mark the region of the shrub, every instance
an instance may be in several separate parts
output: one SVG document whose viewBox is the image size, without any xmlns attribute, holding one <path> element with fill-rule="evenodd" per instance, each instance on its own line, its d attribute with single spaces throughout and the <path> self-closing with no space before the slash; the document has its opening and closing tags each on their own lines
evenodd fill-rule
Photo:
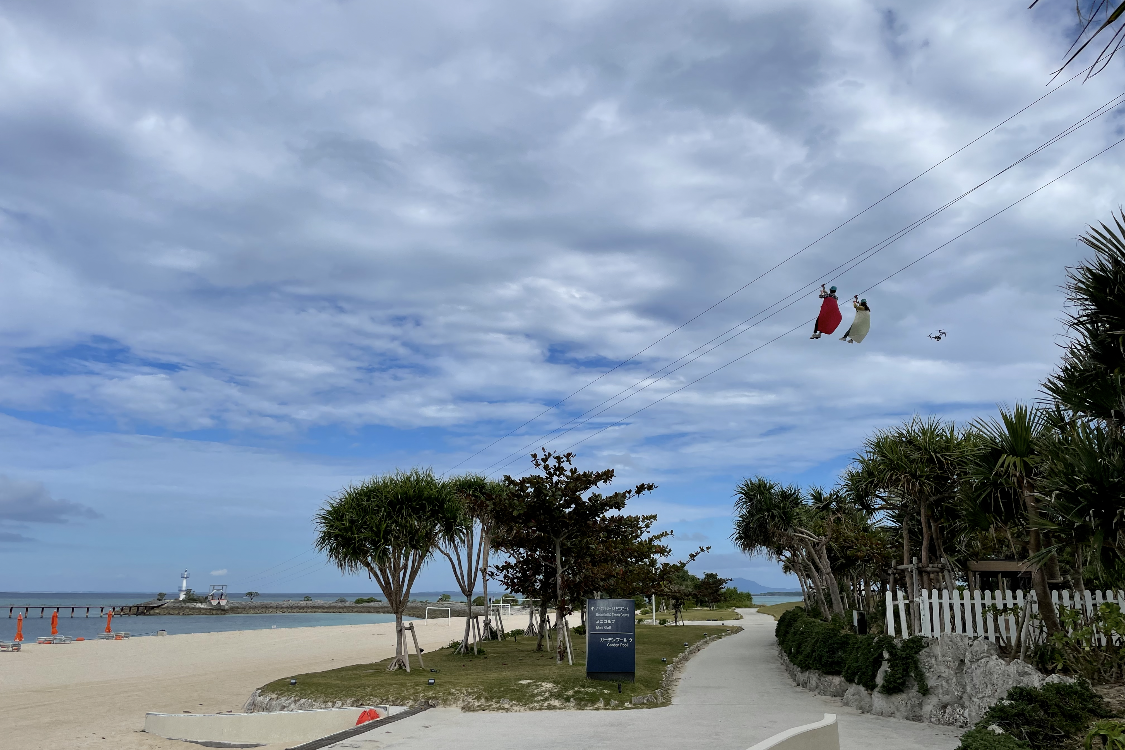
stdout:
<svg viewBox="0 0 1125 750">
<path fill-rule="evenodd" d="M 926 644 L 919 636 L 899 642 L 889 636 L 857 635 L 851 632 L 839 616 L 828 622 L 809 616 L 802 607 L 797 607 L 784 612 L 779 619 L 775 631 L 779 646 L 794 665 L 803 670 L 814 670 L 829 675 L 841 675 L 846 680 L 872 690 L 879 688 L 880 692 L 887 694 L 901 693 L 906 689 L 909 678 L 913 677 L 921 695 L 928 695 L 928 686 L 917 657 Z M 886 652 L 888 668 L 882 686 L 877 685 L 876 678 L 883 661 Z"/>
<path fill-rule="evenodd" d="M 361 597 L 354 600 L 354 604 L 359 604 L 380 603 L 381 600 L 374 597 Z"/>
<path fill-rule="evenodd" d="M 166 593 L 164 592 L 159 592 L 157 595 L 157 599 L 158 601 L 162 601 L 166 598 Z"/>
<path fill-rule="evenodd" d="M 586 635 L 586 626 L 581 624 L 576 626 L 571 629 L 573 633 L 582 636 Z"/>
<path fill-rule="evenodd" d="M 443 602 L 447 602 L 451 601 L 451 595 L 447 594 L 441 594 L 437 600 L 439 603 Z"/>
<path fill-rule="evenodd" d="M 987 727 L 977 727 L 966 732 L 962 735 L 959 750 L 1028 750 L 1029 746 L 1026 742 L 1019 740 L 1007 733 L 998 733 Z"/>
<path fill-rule="evenodd" d="M 1048 750 L 1076 744 L 1077 737 L 1085 733 L 1092 720 L 1111 717 L 1112 713 L 1101 697 L 1091 689 L 1089 683 L 1082 681 L 1071 684 L 1051 683 L 1040 688 L 1014 687 L 1009 691 L 1007 697 L 990 708 L 975 728 L 987 728 L 993 724 L 1015 738 L 1024 742 L 1033 750 Z"/>
<path fill-rule="evenodd" d="M 662 626 L 667 625 L 668 621 L 668 619 L 664 618 L 660 618 L 658 622 Z"/>
<path fill-rule="evenodd" d="M 310 602 L 312 601 L 312 597 L 308 595 L 307 595 L 303 597 L 303 601 Z"/>
<path fill-rule="evenodd" d="M 347 599 L 345 597 L 341 597 L 337 599 L 336 598 L 335 603 L 347 603 Z"/>
<path fill-rule="evenodd" d="M 1121 641 L 1125 633 L 1125 617 L 1118 604 L 1111 602 L 1098 605 L 1092 617 L 1076 609 L 1060 608 L 1060 619 L 1063 630 L 1053 634 L 1047 642 L 1038 646 L 1033 653 L 1033 661 L 1041 671 L 1066 673 L 1080 676 L 1095 684 L 1120 682 L 1125 675 L 1125 642 Z M 1101 644 L 1100 635 L 1108 636 L 1105 644 Z"/>
<path fill-rule="evenodd" d="M 1094 738 L 1100 739 L 1102 747 L 1106 750 L 1125 750 L 1125 726 L 1118 722 L 1110 720 L 1102 720 L 1097 722 L 1087 735 L 1084 742 L 1084 750 L 1092 750 Z"/>
<path fill-rule="evenodd" d="M 472 606 L 484 606 L 486 603 L 484 596 L 476 596 L 472 601 Z"/>
</svg>

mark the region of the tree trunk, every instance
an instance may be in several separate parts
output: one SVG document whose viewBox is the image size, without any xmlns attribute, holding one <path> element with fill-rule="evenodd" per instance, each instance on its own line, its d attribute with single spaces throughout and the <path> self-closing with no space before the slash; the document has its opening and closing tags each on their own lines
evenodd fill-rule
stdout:
<svg viewBox="0 0 1125 750">
<path fill-rule="evenodd" d="M 557 635 L 556 648 L 556 664 L 561 664 L 565 656 L 565 624 L 563 614 L 564 603 L 563 598 L 562 571 L 561 539 L 556 539 L 555 546 L 556 568 L 556 621 L 555 626 Z"/>
<path fill-rule="evenodd" d="M 920 501 L 920 511 L 922 531 L 921 551 L 920 555 L 923 578 L 922 577 L 923 588 L 928 589 L 932 588 L 929 573 L 926 569 L 929 565 L 930 532 L 929 515 L 926 500 Z"/>
<path fill-rule="evenodd" d="M 1049 635 L 1061 631 L 1061 627 L 1051 599 L 1046 573 L 1042 565 L 1036 565 L 1032 572 L 1033 586 L 1035 590 L 1039 605 L 1039 614 Z M 1029 521 L 1029 537 L 1028 546 L 1030 554 L 1033 556 L 1042 550 L 1040 531 L 1035 524 L 1039 520 L 1038 505 L 1033 493 L 1030 489 L 1026 480 L 1020 480 L 1020 486 L 1027 509 Z"/>
<path fill-rule="evenodd" d="M 395 607 L 396 637 L 396 656 L 388 667 L 388 671 L 394 671 L 400 668 L 405 668 L 406 664 L 403 658 L 405 650 L 405 632 L 403 626 L 403 616 L 401 607 Z"/>
</svg>

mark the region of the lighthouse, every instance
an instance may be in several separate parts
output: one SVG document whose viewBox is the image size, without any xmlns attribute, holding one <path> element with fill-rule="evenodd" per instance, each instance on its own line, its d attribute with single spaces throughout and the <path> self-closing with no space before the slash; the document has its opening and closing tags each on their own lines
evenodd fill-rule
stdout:
<svg viewBox="0 0 1125 750">
<path fill-rule="evenodd" d="M 189 574 L 186 569 L 181 576 L 181 583 L 179 593 L 179 600 L 183 601 L 186 597 L 188 589 L 187 582 L 188 582 Z"/>
</svg>

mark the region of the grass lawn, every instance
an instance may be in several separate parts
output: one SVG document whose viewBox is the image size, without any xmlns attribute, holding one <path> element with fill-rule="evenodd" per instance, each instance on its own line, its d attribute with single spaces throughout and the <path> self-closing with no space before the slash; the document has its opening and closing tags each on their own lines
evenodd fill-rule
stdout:
<svg viewBox="0 0 1125 750">
<path fill-rule="evenodd" d="M 660 658 L 670 661 L 685 650 L 684 643 L 693 644 L 722 630 L 703 627 L 669 627 L 638 625 L 637 634 L 636 683 L 622 683 L 620 694 L 617 683 L 589 680 L 585 677 L 585 638 L 571 633 L 575 665 L 555 665 L 553 652 L 535 652 L 535 638 L 485 643 L 486 655 L 461 657 L 448 648 L 425 653 L 426 669 L 420 669 L 412 656 L 412 671 L 386 672 L 387 661 L 294 676 L 298 684 L 290 686 L 289 677 L 264 685 L 260 691 L 271 696 L 305 698 L 328 704 L 340 701 L 345 705 L 412 705 L 425 698 L 446 706 L 460 706 L 466 710 L 488 710 L 626 707 L 633 696 L 649 695 L 660 688 L 665 665 Z M 426 684 L 431 677 L 437 682 L 432 687 Z"/>
<path fill-rule="evenodd" d="M 758 612 L 762 614 L 767 614 L 773 616 L 775 620 L 779 619 L 782 614 L 787 611 L 796 607 L 803 606 L 803 602 L 799 601 L 788 602 L 758 607 Z"/>
<path fill-rule="evenodd" d="M 683 619 L 687 621 L 726 621 L 742 619 L 742 616 L 732 609 L 718 609 L 712 610 L 705 608 L 683 609 L 681 613 Z M 673 618 L 672 612 L 657 612 L 657 620 L 666 619 L 670 625 Z M 638 617 L 651 623 L 651 610 L 638 613 Z"/>
</svg>

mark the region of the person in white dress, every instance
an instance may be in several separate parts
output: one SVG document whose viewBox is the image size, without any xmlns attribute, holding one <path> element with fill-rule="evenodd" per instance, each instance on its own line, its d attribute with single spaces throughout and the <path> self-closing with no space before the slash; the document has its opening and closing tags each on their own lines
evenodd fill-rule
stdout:
<svg viewBox="0 0 1125 750">
<path fill-rule="evenodd" d="M 850 343 L 861 343 L 870 330 L 870 309 L 866 299 L 859 300 L 857 294 L 853 299 L 853 305 L 855 309 L 855 317 L 851 325 L 840 340 Z"/>
</svg>

